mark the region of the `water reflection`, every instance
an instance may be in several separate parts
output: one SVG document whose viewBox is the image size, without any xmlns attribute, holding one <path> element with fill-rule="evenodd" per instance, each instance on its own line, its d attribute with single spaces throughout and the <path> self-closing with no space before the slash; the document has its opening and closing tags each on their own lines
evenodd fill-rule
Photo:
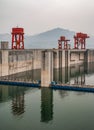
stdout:
<svg viewBox="0 0 94 130">
<path fill-rule="evenodd" d="M 62 99 L 66 97 L 67 95 L 68 97 L 68 91 L 58 90 L 59 94 Z"/>
<path fill-rule="evenodd" d="M 0 86 L 0 102 L 3 102 L 8 100 L 9 94 L 9 90 L 8 86 Z"/>
<path fill-rule="evenodd" d="M 22 87 L 10 86 L 0 86 L 0 122 L 1 122 L 0 126 L 0 130 L 6 130 L 4 129 L 10 130 L 14 128 L 14 130 L 20 129 L 21 130 L 29 130 L 27 129 L 34 130 L 38 130 L 36 129 L 43 130 L 53 130 L 51 129 L 58 130 L 62 130 L 62 129 L 66 130 L 71 129 L 71 130 L 76 128 L 77 130 L 85 128 L 85 130 L 88 130 L 93 128 L 94 127 L 93 123 L 94 115 L 92 114 L 94 110 L 94 103 L 93 105 L 94 98 L 94 94 L 89 93 L 77 92 L 72 92 L 60 90 L 60 91 L 51 90 L 50 88 L 43 88 L 32 91 L 31 88 Z M 90 84 L 90 83 L 94 84 L 94 64 L 88 64 L 87 67 L 83 64 L 81 65 L 76 65 L 69 67 L 64 68 L 54 69 L 54 80 L 61 83 L 78 84 Z M 24 78 L 37 80 L 40 76 L 40 72 L 36 71 L 29 71 L 31 72 L 26 72 L 21 74 L 15 75 L 14 76 L 14 77 L 23 79 Z M 35 93 L 33 92 L 36 91 Z"/>
<path fill-rule="evenodd" d="M 18 87 L 16 95 L 12 98 L 12 113 L 15 115 L 20 115 L 24 113 L 25 111 L 24 100 L 24 96 L 25 92 L 23 90 L 21 91 L 20 92 Z"/>
<path fill-rule="evenodd" d="M 90 84 L 89 80 L 86 82 L 86 77 L 89 75 L 94 74 L 94 63 L 88 63 L 88 65 L 87 65 L 83 63 L 84 64 L 80 64 L 72 65 L 69 67 L 66 66 L 65 68 L 54 69 L 53 78 L 53 80 L 57 82 L 58 83 L 62 83 L 73 84 L 77 84 L 82 85 L 87 84 L 88 81 L 88 84 Z"/>
<path fill-rule="evenodd" d="M 13 115 L 20 115 L 24 113 L 25 111 L 25 107 L 24 103 L 25 105 L 24 99 L 25 93 L 29 88 L 22 87 L 10 86 L 0 86 L 0 102 L 6 102 L 11 101 L 11 108 Z"/>
<path fill-rule="evenodd" d="M 85 84 L 85 74 L 82 75 L 81 74 L 79 78 L 78 76 L 74 78 L 74 84 L 83 85 Z"/>
<path fill-rule="evenodd" d="M 46 122 L 46 123 L 52 120 L 53 120 L 53 93 L 52 89 L 48 88 L 42 88 L 41 91 L 41 122 Z"/>
<path fill-rule="evenodd" d="M 2 76 L 2 73 L 0 73 L 0 80 L 6 80 L 19 81 L 24 81 L 31 82 L 35 82 L 39 80 L 41 80 L 41 70 L 39 69 L 35 70 L 31 70 L 27 71 L 29 70 L 23 72 L 17 73 L 16 74 L 12 73 L 10 76 L 10 74 L 7 76 Z"/>
<path fill-rule="evenodd" d="M 55 81 L 57 81 L 59 83 L 79 84 L 83 85 L 84 84 L 91 83 L 91 78 L 94 85 L 93 79 L 94 81 L 94 63 L 91 64 L 91 63 L 87 65 L 87 69 L 85 65 L 85 64 L 76 65 L 69 67 L 64 68 L 54 69 L 54 74 L 53 76 Z M 25 100 L 25 94 L 27 90 L 32 89 L 30 88 L 23 87 L 9 86 L 0 86 L 0 102 L 5 102 L 10 100 L 11 102 L 11 110 L 13 115 L 17 115 L 18 116 L 22 114 L 26 111 Z M 52 90 L 49 88 L 41 88 L 41 98 L 40 105 L 41 121 L 42 122 L 48 123 L 49 121 L 53 120 L 53 90 Z M 31 78 L 35 80 L 40 78 L 40 70 L 36 70 L 38 71 L 31 71 L 23 73 L 16 75 L 13 76 L 19 78 Z M 62 100 L 63 99 L 69 94 L 68 91 L 60 91 L 62 90 L 58 91 L 59 94 Z M 77 95 L 86 94 L 84 93 L 78 93 L 76 92 Z"/>
<path fill-rule="evenodd" d="M 15 115 L 17 116 L 22 115 L 25 111 L 25 94 L 28 89 L 29 92 L 29 88 L 24 87 L 8 86 L 0 86 L 0 102 L 6 102 L 11 101 L 11 107 L 12 113 L 15 117 Z M 40 106 L 41 112 L 41 122 L 49 123 L 48 122 L 52 120 L 53 120 L 53 90 L 49 88 L 41 88 L 41 103 L 40 101 L 41 107 Z M 33 93 L 33 90 L 32 91 Z"/>
</svg>

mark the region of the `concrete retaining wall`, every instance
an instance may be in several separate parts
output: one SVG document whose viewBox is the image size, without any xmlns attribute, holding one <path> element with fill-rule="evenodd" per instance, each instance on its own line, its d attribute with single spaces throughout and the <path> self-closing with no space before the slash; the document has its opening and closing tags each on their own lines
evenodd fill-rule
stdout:
<svg viewBox="0 0 94 130">
<path fill-rule="evenodd" d="M 54 69 L 55 68 L 61 68 L 67 66 L 71 66 L 69 65 L 75 64 L 87 62 L 87 63 L 92 62 L 94 62 L 94 50 L 78 50 L 74 49 L 70 50 L 66 50 L 50 49 L 45 49 L 47 50 L 41 49 L 36 49 L 18 50 L 10 50 L 4 49 L 6 50 L 0 50 L 0 75 L 2 76 L 14 74 L 25 71 L 36 69 L 42 69 L 44 62 L 45 64 L 45 69 L 46 67 L 46 66 L 50 68 L 52 65 Z M 45 58 L 45 59 L 43 58 L 42 53 L 43 51 L 46 57 Z M 50 65 L 46 64 L 49 60 L 49 64 Z"/>
</svg>

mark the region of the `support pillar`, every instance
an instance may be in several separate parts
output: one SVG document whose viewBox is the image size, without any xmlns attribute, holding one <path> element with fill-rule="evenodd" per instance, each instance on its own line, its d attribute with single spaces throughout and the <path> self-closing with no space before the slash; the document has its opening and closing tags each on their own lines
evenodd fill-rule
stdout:
<svg viewBox="0 0 94 130">
<path fill-rule="evenodd" d="M 62 68 L 65 67 L 65 50 L 63 50 L 62 53 Z"/>
<path fill-rule="evenodd" d="M 51 82 L 52 80 L 53 82 L 53 52 L 49 50 L 50 51 L 43 51 L 42 54 L 42 63 L 41 67 L 42 65 L 41 72 L 41 86 L 44 87 L 49 87 L 49 85 Z"/>
<path fill-rule="evenodd" d="M 5 76 L 8 75 L 8 50 L 2 50 L 2 72 L 1 76 Z"/>
</svg>

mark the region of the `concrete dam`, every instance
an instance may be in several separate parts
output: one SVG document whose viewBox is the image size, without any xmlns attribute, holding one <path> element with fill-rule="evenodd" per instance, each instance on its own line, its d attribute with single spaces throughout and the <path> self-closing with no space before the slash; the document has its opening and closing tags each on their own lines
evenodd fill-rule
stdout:
<svg viewBox="0 0 94 130">
<path fill-rule="evenodd" d="M 61 49 L 33 49 L 15 50 L 7 49 L 3 47 L 0 50 L 0 79 L 5 79 L 13 76 L 14 75 L 27 71 L 36 70 L 41 70 L 41 86 L 44 87 L 48 87 L 51 81 L 53 81 L 53 69 L 64 68 L 64 67 L 68 67 L 72 65 L 85 63 L 87 64 L 91 62 L 94 62 L 94 50 L 84 49 L 67 49 L 69 50 Z M 5 42 L 4 44 L 6 44 Z M 38 73 L 37 74 L 38 76 Z"/>
</svg>

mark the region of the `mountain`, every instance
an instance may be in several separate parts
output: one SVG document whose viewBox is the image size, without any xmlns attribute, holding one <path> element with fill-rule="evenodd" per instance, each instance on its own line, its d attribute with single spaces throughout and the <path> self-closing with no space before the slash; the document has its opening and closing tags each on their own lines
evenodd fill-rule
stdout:
<svg viewBox="0 0 94 130">
<path fill-rule="evenodd" d="M 57 45 L 59 37 L 63 35 L 70 39 L 72 39 L 73 36 L 75 32 L 59 28 L 55 28 L 57 29 L 54 29 L 41 33 L 37 35 L 31 36 L 26 38 L 25 41 L 26 42 L 28 43 L 28 45 L 26 44 L 26 48 L 28 48 L 28 46 L 32 48 L 57 48 Z"/>
<path fill-rule="evenodd" d="M 32 36 L 29 36 L 25 35 L 25 48 L 57 48 L 58 46 L 58 38 L 59 40 L 60 36 L 64 36 L 71 41 L 70 42 L 70 43 L 73 48 L 73 45 L 74 41 L 73 36 L 76 34 L 74 33 L 76 32 L 65 29 L 60 28 L 56 28 L 51 30 Z M 0 34 L 0 41 L 8 41 L 9 43 L 9 47 L 11 47 L 11 34 Z M 94 37 L 93 36 L 89 36 L 91 37 L 85 42 L 87 42 L 86 46 L 87 45 L 86 47 L 88 48 L 92 48 L 93 46 L 94 41 Z"/>
</svg>

